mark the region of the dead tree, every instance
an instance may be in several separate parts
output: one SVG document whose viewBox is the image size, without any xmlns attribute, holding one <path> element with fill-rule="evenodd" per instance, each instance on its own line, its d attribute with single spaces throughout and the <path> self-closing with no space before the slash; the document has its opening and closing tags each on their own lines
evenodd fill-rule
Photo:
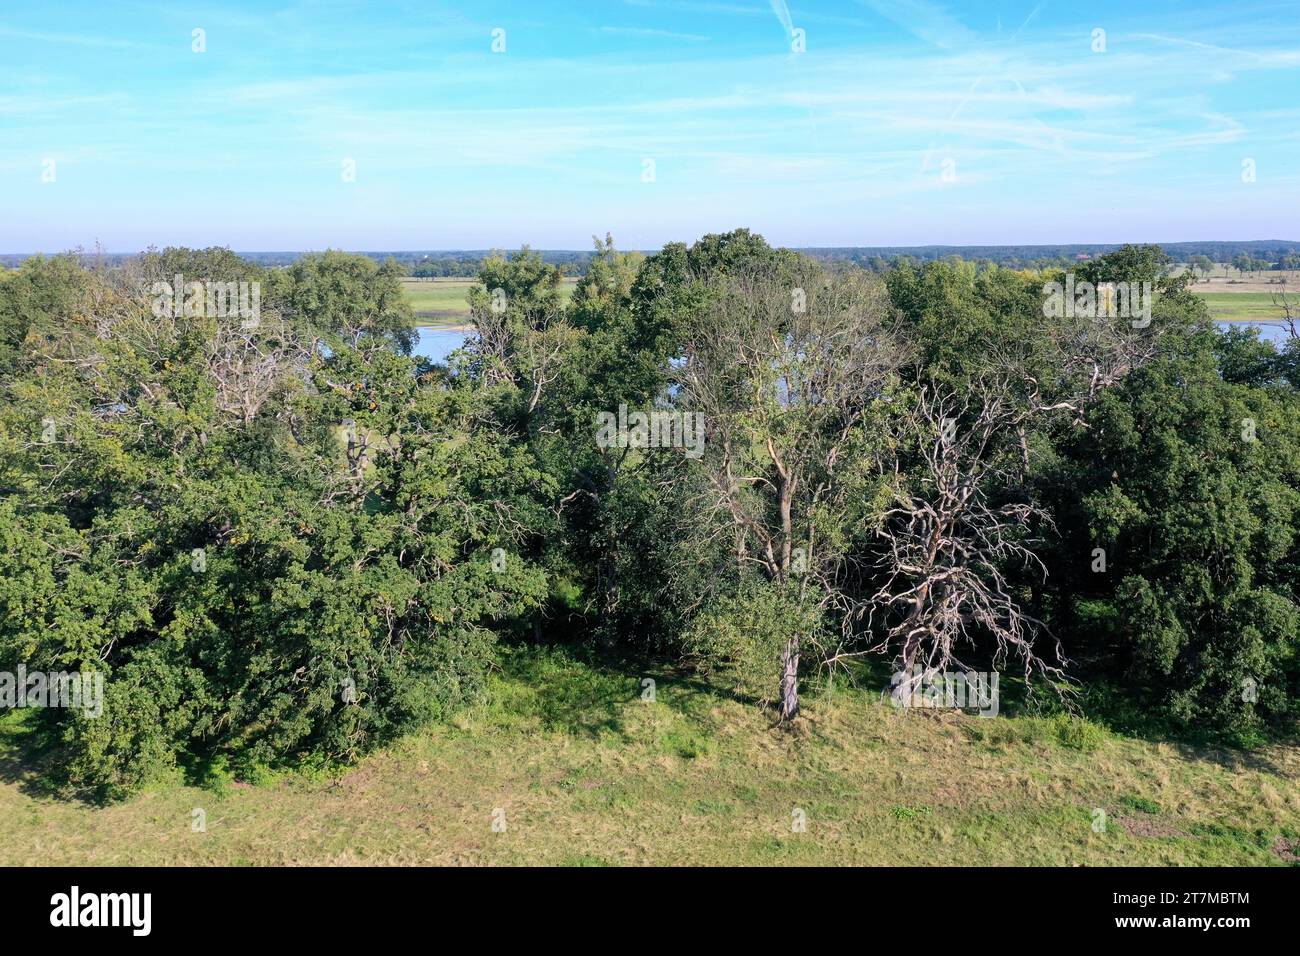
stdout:
<svg viewBox="0 0 1300 956">
<path fill-rule="evenodd" d="M 273 314 L 251 328 L 235 319 L 218 319 L 212 337 L 206 342 L 206 364 L 215 384 L 217 403 L 222 412 L 249 424 L 256 418 L 263 405 L 290 377 L 305 381 L 309 350 L 288 325 Z"/>
<path fill-rule="evenodd" d="M 1018 403 L 1006 376 L 991 376 L 978 380 L 959 393 L 930 384 L 922 385 L 911 408 L 901 417 L 898 442 L 916 452 L 919 463 L 914 484 L 899 478 L 893 504 L 885 513 L 877 533 L 885 545 L 879 563 L 884 578 L 871 603 L 897 618 L 876 650 L 895 646 L 904 683 L 897 692 L 907 700 L 925 679 L 950 668 L 971 669 L 961 658 L 962 646 L 974 646 L 976 630 L 993 636 L 996 663 L 1014 654 L 1023 664 L 1026 676 L 1061 677 L 1062 654 L 1057 644 L 1051 662 L 1035 648 L 1040 623 L 1023 611 L 1005 574 L 1014 565 L 1046 575 L 1044 567 L 1031 548 L 1035 525 L 1050 524 L 1048 513 L 1029 500 L 994 501 L 994 493 L 1015 484 L 1014 468 L 1019 456 L 1011 444 L 1030 412 Z"/>
<path fill-rule="evenodd" d="M 867 616 L 870 628 L 878 614 L 886 617 L 885 637 L 869 650 L 896 649 L 904 683 L 898 692 L 909 696 L 921 682 L 948 668 L 970 670 L 960 657 L 960 647 L 974 647 L 977 636 L 992 636 L 996 667 L 1014 655 L 1021 662 L 1027 680 L 1035 676 L 1054 681 L 1063 677 L 1064 654 L 1054 638 L 1049 656 L 1035 642 L 1044 629 L 1022 606 L 1006 576 L 1014 568 L 1046 577 L 1046 569 L 1033 550 L 1037 529 L 1051 527 L 1051 517 L 1025 492 L 1023 480 L 1030 466 L 1028 432 L 1056 414 L 1069 416 L 1077 427 L 1086 427 L 1086 409 L 1104 391 L 1156 356 L 1160 326 L 1120 319 L 1081 318 L 1076 322 L 1043 328 L 1034 339 L 1035 355 L 990 353 L 986 372 L 961 385 L 920 384 L 913 404 L 898 417 L 895 438 L 900 454 L 893 503 L 877 530 L 884 546 L 877 568 L 884 582 L 853 617 Z"/>
<path fill-rule="evenodd" d="M 1293 301 L 1286 292 L 1274 293 L 1271 298 L 1275 307 L 1282 311 L 1282 325 L 1285 329 L 1290 340 L 1300 339 L 1300 301 Z"/>
</svg>

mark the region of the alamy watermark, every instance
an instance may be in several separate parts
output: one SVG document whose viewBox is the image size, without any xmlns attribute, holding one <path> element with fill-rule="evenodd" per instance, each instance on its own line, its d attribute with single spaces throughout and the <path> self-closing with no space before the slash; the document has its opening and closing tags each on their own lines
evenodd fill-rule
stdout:
<svg viewBox="0 0 1300 956">
<path fill-rule="evenodd" d="M 158 281 L 152 284 L 151 293 L 153 297 L 152 310 L 155 317 L 179 317 L 239 318 L 244 330 L 255 328 L 260 324 L 261 283 L 241 281 L 185 281 L 182 274 L 175 274 L 173 282 Z"/>
<path fill-rule="evenodd" d="M 104 676 L 102 672 L 28 672 L 24 664 L 19 664 L 15 672 L 0 671 L 0 708 L 9 709 L 43 707 L 81 710 L 86 717 L 96 718 L 102 715 Z"/>
<path fill-rule="evenodd" d="M 697 459 L 702 456 L 704 444 L 704 417 L 702 413 L 656 410 L 649 412 L 629 411 L 627 404 L 620 404 L 617 413 L 601 412 L 596 415 L 597 432 L 596 439 L 599 448 L 652 448 L 675 447 L 684 449 L 688 458 Z"/>
<path fill-rule="evenodd" d="M 999 710 L 999 673 L 971 671 L 954 672 L 925 669 L 915 664 L 911 671 L 896 671 L 891 678 L 891 702 L 895 708 L 977 709 L 982 717 L 996 717 Z"/>
<path fill-rule="evenodd" d="M 97 893 L 81 891 L 78 885 L 72 885 L 68 893 L 56 893 L 50 897 L 51 912 L 49 918 L 50 926 L 58 928 L 94 927 L 129 927 L 135 937 L 149 936 L 151 929 L 152 895 L 148 892 Z"/>
<path fill-rule="evenodd" d="M 1066 273 L 1065 282 L 1046 282 L 1042 289 L 1044 297 L 1042 308 L 1044 316 L 1050 318 L 1076 317 L 1089 318 L 1128 318 L 1135 329 L 1147 327 L 1151 323 L 1154 292 L 1150 281 L 1128 281 L 1095 284 L 1089 281 L 1076 281 L 1074 273 Z"/>
</svg>

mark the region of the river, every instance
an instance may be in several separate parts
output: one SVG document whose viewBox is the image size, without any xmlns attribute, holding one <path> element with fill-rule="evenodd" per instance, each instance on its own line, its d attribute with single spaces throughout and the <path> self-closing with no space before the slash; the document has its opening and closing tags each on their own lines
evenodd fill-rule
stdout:
<svg viewBox="0 0 1300 956">
<path fill-rule="evenodd" d="M 413 349 L 413 354 L 425 357 L 435 362 L 443 362 L 450 353 L 462 345 L 470 333 L 470 329 L 459 327 L 431 326 L 423 326 L 416 329 L 418 340 Z"/>
<path fill-rule="evenodd" d="M 1261 339 L 1271 342 L 1280 349 L 1286 342 L 1289 334 L 1285 326 L 1278 323 L 1256 322 L 1237 322 L 1217 320 L 1216 325 L 1222 330 L 1233 326 L 1252 325 L 1259 329 Z"/>
<path fill-rule="evenodd" d="M 451 352 L 462 345 L 470 333 L 469 329 L 458 327 L 432 326 L 417 327 L 418 340 L 413 350 L 414 354 L 426 357 L 436 362 L 443 362 Z M 1219 328 L 1245 324 L 1253 324 L 1260 329 L 1262 338 L 1280 347 L 1287 340 L 1287 330 L 1280 325 L 1271 323 L 1248 323 L 1217 321 Z"/>
</svg>

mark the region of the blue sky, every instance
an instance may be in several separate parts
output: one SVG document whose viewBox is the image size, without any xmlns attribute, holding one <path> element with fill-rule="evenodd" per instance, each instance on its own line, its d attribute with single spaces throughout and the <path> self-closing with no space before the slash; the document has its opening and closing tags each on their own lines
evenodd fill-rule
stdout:
<svg viewBox="0 0 1300 956">
<path fill-rule="evenodd" d="M 534 247 L 588 248 L 592 234 L 611 231 L 620 246 L 646 248 L 745 225 L 784 245 L 883 245 L 1300 239 L 1300 20 L 1295 3 L 946 2 L 890 0 L 609 0 L 582 2 L 44 3 L 0 5 L 0 252 L 54 251 L 99 243 L 111 251 L 136 251 L 150 244 L 225 245 L 244 250 Z M 791 30 L 804 30 L 805 52 L 792 51 Z M 207 52 L 193 52 L 193 30 L 203 29 Z M 504 30 L 504 52 L 492 52 L 493 30 Z"/>
</svg>

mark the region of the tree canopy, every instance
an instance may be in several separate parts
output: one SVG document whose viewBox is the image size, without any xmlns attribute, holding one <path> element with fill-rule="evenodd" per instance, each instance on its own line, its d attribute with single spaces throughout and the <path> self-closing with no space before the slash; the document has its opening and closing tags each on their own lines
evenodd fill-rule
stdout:
<svg viewBox="0 0 1300 956">
<path fill-rule="evenodd" d="M 722 678 L 787 723 L 799 719 L 801 684 L 830 670 L 879 659 L 902 671 L 1015 667 L 1035 699 L 1075 709 L 1117 697 L 1171 729 L 1246 742 L 1294 730 L 1300 711 L 1300 345 L 1277 348 L 1247 331 L 1218 332 L 1159 247 L 1127 247 L 1070 267 L 1080 283 L 1150 282 L 1156 294 L 1150 320 L 1044 311 L 1044 287 L 1066 274 L 946 261 L 836 270 L 742 229 L 642 256 L 599 239 L 570 304 L 562 302 L 560 269 L 531 251 L 483 259 L 470 301 L 475 333 L 442 365 L 419 357 L 398 263 L 330 251 L 268 269 L 223 249 L 162 249 L 110 266 L 71 255 L 31 259 L 0 281 L 0 670 L 95 671 L 107 679 L 101 719 L 53 709 L 40 714 L 70 792 L 120 797 L 167 773 L 223 766 L 245 773 L 305 761 L 340 761 L 482 697 L 499 641 L 575 640 L 619 653 L 659 655 Z M 187 283 L 257 284 L 258 316 L 156 310 L 150 290 L 179 276 Z"/>
</svg>

